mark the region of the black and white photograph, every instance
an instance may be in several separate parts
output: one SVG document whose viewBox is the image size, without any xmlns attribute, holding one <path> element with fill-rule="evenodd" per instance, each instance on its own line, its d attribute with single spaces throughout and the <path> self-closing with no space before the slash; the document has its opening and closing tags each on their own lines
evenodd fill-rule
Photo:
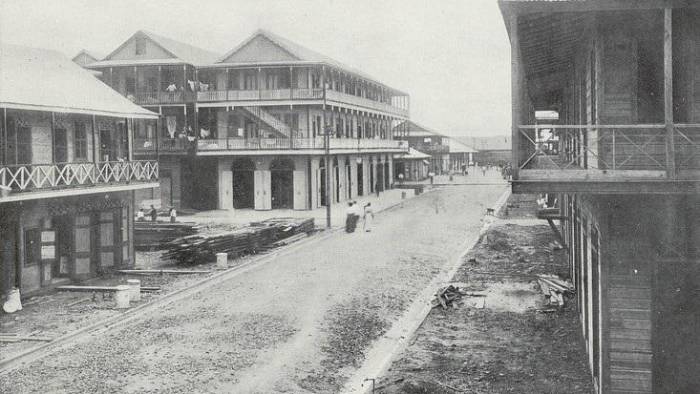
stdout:
<svg viewBox="0 0 700 394">
<path fill-rule="evenodd" d="M 700 394 L 700 0 L 9 0 L 0 0 L 0 394 L 338 394 Z"/>
</svg>

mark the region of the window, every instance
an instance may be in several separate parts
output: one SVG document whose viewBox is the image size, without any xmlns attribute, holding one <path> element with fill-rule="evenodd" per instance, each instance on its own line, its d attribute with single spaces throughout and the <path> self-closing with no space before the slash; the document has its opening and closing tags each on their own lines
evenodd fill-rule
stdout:
<svg viewBox="0 0 700 394">
<path fill-rule="evenodd" d="M 54 146 L 54 163 L 64 163 L 68 161 L 67 133 L 66 128 L 54 128 L 54 138 L 53 142 Z"/>
<path fill-rule="evenodd" d="M 87 152 L 88 148 L 87 143 L 87 134 L 86 130 L 85 123 L 75 122 L 75 133 L 74 150 L 74 154 L 75 160 L 87 160 Z"/>
<path fill-rule="evenodd" d="M 6 164 L 30 164 L 32 160 L 31 133 L 31 127 L 25 126 L 19 126 L 12 120 L 8 120 L 7 141 L 7 151 Z"/>
<path fill-rule="evenodd" d="M 25 232 L 25 258 L 24 265 L 27 266 L 39 264 L 41 260 L 41 233 L 40 229 L 37 228 L 33 229 L 27 229 Z"/>
<path fill-rule="evenodd" d="M 135 42 L 135 54 L 138 55 L 144 55 L 146 52 L 146 42 L 145 38 L 141 37 L 136 37 Z"/>
<path fill-rule="evenodd" d="M 256 89 L 257 84 L 256 83 L 256 75 L 257 74 L 249 72 L 245 74 L 244 81 L 244 89 L 247 90 L 252 90 Z"/>
</svg>

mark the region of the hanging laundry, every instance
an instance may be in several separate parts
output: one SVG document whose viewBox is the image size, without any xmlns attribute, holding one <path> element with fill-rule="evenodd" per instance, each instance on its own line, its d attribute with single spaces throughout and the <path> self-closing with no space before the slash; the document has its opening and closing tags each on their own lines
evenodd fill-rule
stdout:
<svg viewBox="0 0 700 394">
<path fill-rule="evenodd" d="M 169 134 L 171 139 L 174 139 L 175 137 L 176 128 L 177 124 L 177 120 L 176 116 L 166 116 L 166 122 L 168 134 Z"/>
</svg>

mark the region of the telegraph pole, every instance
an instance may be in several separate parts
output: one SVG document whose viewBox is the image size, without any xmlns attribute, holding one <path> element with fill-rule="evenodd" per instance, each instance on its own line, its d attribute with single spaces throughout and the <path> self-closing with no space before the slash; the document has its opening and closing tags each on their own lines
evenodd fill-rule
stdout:
<svg viewBox="0 0 700 394">
<path fill-rule="evenodd" d="M 330 146 L 330 128 L 326 123 L 326 95 L 327 83 L 324 83 L 323 88 L 323 105 L 322 109 L 323 121 L 324 153 L 325 159 L 325 188 L 324 192 L 326 197 L 326 225 L 329 230 L 331 227 L 331 177 Z"/>
</svg>

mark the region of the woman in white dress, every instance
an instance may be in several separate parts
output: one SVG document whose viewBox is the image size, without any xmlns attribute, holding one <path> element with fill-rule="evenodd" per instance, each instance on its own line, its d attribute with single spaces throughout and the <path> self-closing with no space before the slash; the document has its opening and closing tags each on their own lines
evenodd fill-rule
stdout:
<svg viewBox="0 0 700 394">
<path fill-rule="evenodd" d="M 363 217 L 364 217 L 363 227 L 365 231 L 366 232 L 370 232 L 372 228 L 372 224 L 374 217 L 373 208 L 372 210 L 371 203 L 367 203 L 364 208 L 364 213 Z"/>
</svg>

